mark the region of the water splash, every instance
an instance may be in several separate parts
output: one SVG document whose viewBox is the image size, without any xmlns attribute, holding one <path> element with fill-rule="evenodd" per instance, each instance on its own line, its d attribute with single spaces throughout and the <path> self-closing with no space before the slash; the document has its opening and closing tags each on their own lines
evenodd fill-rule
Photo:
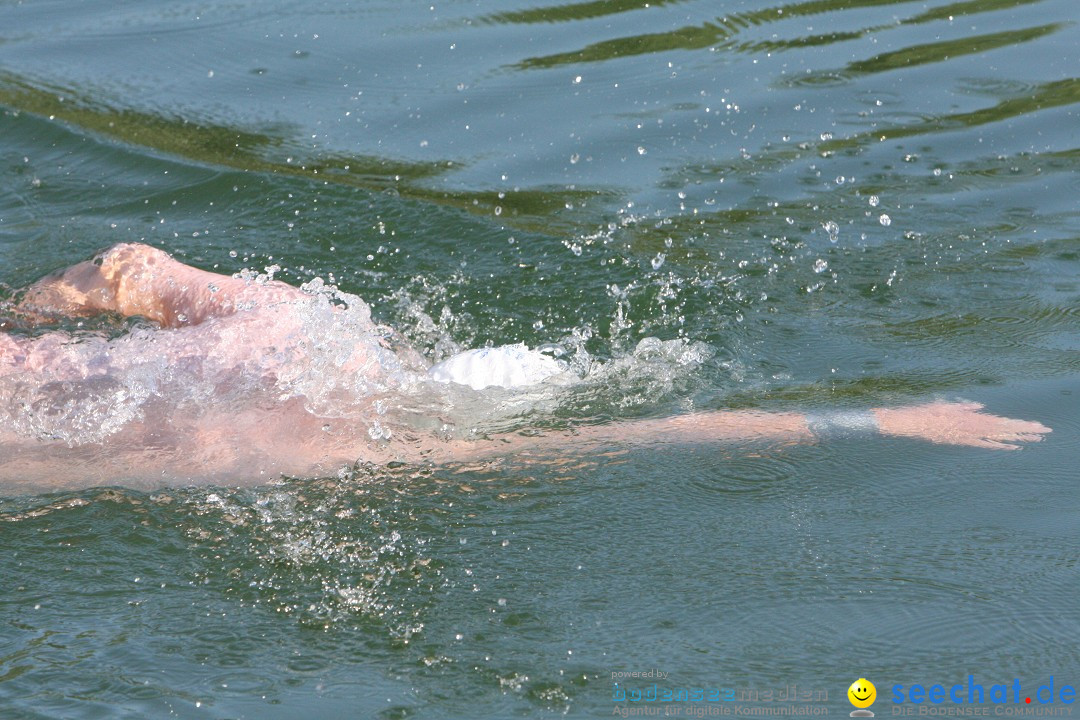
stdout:
<svg viewBox="0 0 1080 720">
<path fill-rule="evenodd" d="M 417 524 L 403 488 L 424 481 L 424 474 L 395 472 L 367 465 L 340 476 L 312 483 L 287 483 L 257 491 L 186 491 L 175 497 L 184 504 L 174 512 L 192 514 L 191 523 L 185 523 L 189 539 L 205 553 L 221 559 L 208 564 L 193 580 L 197 583 L 216 582 L 250 602 L 289 616 L 302 625 L 319 629 L 362 621 L 382 627 L 387 639 L 405 644 L 424 630 L 424 610 L 446 581 L 427 549 L 431 540 Z M 213 568 L 235 568 L 222 574 Z"/>
</svg>

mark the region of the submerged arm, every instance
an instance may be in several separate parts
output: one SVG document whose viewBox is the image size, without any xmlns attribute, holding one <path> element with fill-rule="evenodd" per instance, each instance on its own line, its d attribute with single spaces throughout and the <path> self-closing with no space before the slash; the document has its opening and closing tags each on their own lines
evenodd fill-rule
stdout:
<svg viewBox="0 0 1080 720">
<path fill-rule="evenodd" d="M 760 441 L 784 443 L 814 442 L 833 427 L 846 425 L 841 414 L 838 422 L 829 423 L 829 417 L 794 413 L 774 413 L 751 410 L 705 412 L 667 418 L 641 420 L 585 427 L 541 436 L 504 435 L 491 438 L 491 443 L 459 443 L 453 451 L 463 459 L 535 451 L 589 452 L 613 447 Z M 900 408 L 874 408 L 867 413 L 870 422 L 857 429 L 839 433 L 844 435 L 867 434 L 923 439 L 938 444 L 949 444 L 1005 450 L 1020 449 L 1016 443 L 1040 441 L 1051 429 L 1038 422 L 1002 417 L 981 412 L 982 404 L 965 402 L 935 402 Z"/>
<path fill-rule="evenodd" d="M 306 412 L 296 399 L 268 412 L 253 409 L 240 413 L 211 413 L 191 423 L 180 423 L 171 441 L 160 433 L 161 422 L 142 423 L 103 443 L 71 448 L 10 436 L 0 427 L 0 486 L 5 492 L 73 489 L 105 484 L 121 484 L 147 488 L 179 484 L 262 484 L 284 475 L 303 477 L 327 476 L 358 461 L 377 464 L 393 461 L 452 464 L 512 456 L 540 460 L 571 458 L 634 447 L 752 442 L 809 443 L 817 438 L 805 414 L 752 411 L 719 411 L 584 427 L 537 436 L 514 434 L 496 436 L 483 441 L 440 443 L 402 431 L 401 443 L 375 444 L 358 439 L 364 434 L 338 421 L 331 423 Z M 1001 449 L 1017 449 L 1016 443 L 1038 441 L 1051 429 L 1039 423 L 984 414 L 975 403 L 933 403 L 902 408 L 872 410 L 882 435 L 919 438 L 933 442 Z"/>
</svg>

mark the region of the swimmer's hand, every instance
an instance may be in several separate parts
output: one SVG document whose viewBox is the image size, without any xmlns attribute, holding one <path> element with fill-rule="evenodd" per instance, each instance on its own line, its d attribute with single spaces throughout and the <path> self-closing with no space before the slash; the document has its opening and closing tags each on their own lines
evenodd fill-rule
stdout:
<svg viewBox="0 0 1080 720">
<path fill-rule="evenodd" d="M 892 409 L 876 408 L 872 411 L 882 434 L 918 438 L 941 444 L 952 444 L 1002 450 L 1019 450 L 1017 443 L 1042 441 L 1044 434 L 1051 432 L 1050 428 L 1038 422 L 1002 417 L 981 412 L 983 404 L 971 402 L 935 402 L 929 404 Z"/>
</svg>

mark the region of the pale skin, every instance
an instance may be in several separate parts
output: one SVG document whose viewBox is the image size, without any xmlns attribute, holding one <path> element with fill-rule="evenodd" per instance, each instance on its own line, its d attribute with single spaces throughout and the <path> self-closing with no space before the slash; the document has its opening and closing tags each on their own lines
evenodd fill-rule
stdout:
<svg viewBox="0 0 1080 720">
<path fill-rule="evenodd" d="M 451 463 L 509 456 L 566 456 L 648 444 L 684 444 L 753 442 L 796 443 L 816 441 L 804 413 L 745 410 L 702 412 L 666 418 L 577 427 L 573 430 L 535 435 L 506 434 L 472 441 L 443 439 L 400 427 L 392 444 L 372 442 L 366 431 L 313 414 L 297 397 L 275 404 L 217 413 L 211 408 L 189 416 L 170 409 L 159 418 L 152 409 L 102 441 L 74 447 L 27 437 L 0 425 L 0 485 L 70 487 L 116 483 L 118 478 L 130 478 L 133 484 L 261 482 L 280 475 L 318 476 L 361 461 L 379 464 L 389 461 Z M 137 244 L 124 244 L 35 283 L 23 294 L 16 312 L 24 322 L 59 316 L 76 317 L 106 312 L 146 318 L 160 327 L 169 362 L 181 362 L 197 353 L 213 354 L 215 361 L 277 379 L 303 351 L 292 346 L 299 323 L 297 309 L 312 300 L 308 293 L 279 281 L 259 282 L 209 272 L 182 264 L 160 250 Z M 986 414 L 977 402 L 934 402 L 906 407 L 871 409 L 881 435 L 922 439 L 935 443 L 1007 450 L 1038 441 L 1051 430 L 1041 423 Z M 0 332 L 0 382 L 7 376 L 24 378 L 69 363 L 68 338 L 57 332 L 30 339 Z M 335 368 L 344 373 L 379 373 L 371 349 L 353 349 Z M 375 331 L 364 308 L 352 327 L 353 332 Z M 289 349 L 278 365 L 250 358 Z M 414 364 L 419 355 L 398 347 L 396 352 Z M 76 363 L 70 373 L 87 372 Z"/>
</svg>

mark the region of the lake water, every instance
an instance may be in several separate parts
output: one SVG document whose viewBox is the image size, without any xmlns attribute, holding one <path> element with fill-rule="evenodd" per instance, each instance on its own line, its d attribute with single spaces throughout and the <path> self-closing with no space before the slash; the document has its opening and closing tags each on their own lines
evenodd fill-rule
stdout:
<svg viewBox="0 0 1080 720">
<path fill-rule="evenodd" d="M 246 489 L 201 486 L 144 492 L 118 487 L 0 498 L 0 714 L 5 718 L 480 718 L 613 716 L 614 673 L 662 670 L 659 688 L 712 687 L 760 693 L 742 707 L 776 708 L 759 694 L 796 687 L 835 717 L 851 711 L 845 690 L 859 676 L 878 685 L 877 715 L 892 714 L 891 686 L 967 683 L 1080 684 L 1076 383 L 1080 366 L 1080 32 L 1074 0 L 585 1 L 353 2 L 0 2 L 0 295 L 117 242 L 145 241 L 197 266 L 229 273 L 279 264 L 278 278 L 297 284 L 319 277 L 371 301 L 374 314 L 434 359 L 456 349 L 521 341 L 579 347 L 613 372 L 564 402 L 520 411 L 523 424 L 623 420 L 733 407 L 787 410 L 903 405 L 938 397 L 975 399 L 997 414 L 1040 420 L 1055 429 L 1046 442 L 1009 453 L 873 437 L 786 448 L 651 446 L 570 466 L 361 467 L 345 477 L 293 479 Z M 732 705 L 675 703 L 684 715 Z"/>
</svg>

